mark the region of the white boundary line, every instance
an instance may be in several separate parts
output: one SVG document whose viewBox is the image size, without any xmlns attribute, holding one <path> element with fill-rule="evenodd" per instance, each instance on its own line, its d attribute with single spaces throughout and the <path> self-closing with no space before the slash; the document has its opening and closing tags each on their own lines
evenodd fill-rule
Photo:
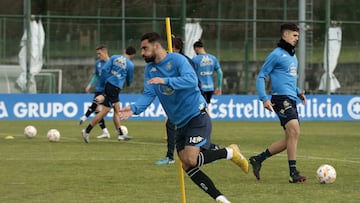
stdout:
<svg viewBox="0 0 360 203">
<path fill-rule="evenodd" d="M 152 143 L 148 142 L 128 141 L 119 141 L 115 139 L 98 139 L 94 136 L 90 141 L 90 145 L 92 140 L 95 144 L 95 142 L 108 142 L 119 143 L 119 142 L 123 143 L 139 145 L 143 145 L 162 146 L 166 146 L 166 143 Z M 341 159 L 325 157 L 313 156 L 302 155 L 298 155 L 297 157 L 302 159 L 309 160 L 320 160 L 329 161 L 344 162 L 351 163 L 360 164 L 360 157 L 359 160 L 347 159 Z M 113 160 L 116 161 L 143 161 L 148 159 L 134 158 L 130 158 L 108 159 L 103 159 L 99 158 L 101 159 L 57 159 L 67 161 L 72 160 L 85 160 L 102 161 L 100 160 L 109 161 Z M 78 139 L 77 139 L 73 137 L 61 137 L 61 139 L 77 141 Z M 281 154 L 281 153 L 274 156 L 283 157 L 287 157 L 287 155 L 285 154 Z M 15 134 L 11 136 L 18 137 L 23 136 L 25 135 L 19 134 Z M 23 160 L 21 159 L 0 159 L 1 160 Z M 0 136 L 6 135 L 10 135 L 7 133 L 0 133 Z M 31 160 L 48 160 L 50 159 L 29 159 Z M 248 151 L 243 151 L 242 149 L 242 152 L 251 153 Z M 257 152 L 250 152 L 253 154 L 259 153 Z M 80 133 L 79 134 L 79 139 L 81 138 Z M 44 138 L 46 138 L 45 135 Z M 36 139 L 38 138 L 33 138 Z M 82 138 L 81 141 L 82 143 Z"/>
</svg>

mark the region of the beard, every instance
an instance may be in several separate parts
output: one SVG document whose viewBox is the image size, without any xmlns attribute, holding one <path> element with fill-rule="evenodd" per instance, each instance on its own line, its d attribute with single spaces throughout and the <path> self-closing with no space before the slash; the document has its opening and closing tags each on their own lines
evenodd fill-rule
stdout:
<svg viewBox="0 0 360 203">
<path fill-rule="evenodd" d="M 153 62 L 154 62 L 155 58 L 155 56 L 153 55 L 151 56 L 143 56 L 143 60 L 144 59 L 146 63 Z"/>
</svg>

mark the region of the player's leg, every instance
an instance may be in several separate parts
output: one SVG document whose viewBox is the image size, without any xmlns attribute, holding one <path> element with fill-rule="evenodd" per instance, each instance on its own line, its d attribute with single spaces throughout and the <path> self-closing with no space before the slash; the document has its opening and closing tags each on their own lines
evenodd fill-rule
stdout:
<svg viewBox="0 0 360 203">
<path fill-rule="evenodd" d="M 297 109 L 296 105 L 296 101 L 288 98 L 286 98 L 283 103 L 284 104 L 283 108 L 285 111 L 285 119 L 283 120 L 282 121 L 285 132 L 286 146 L 288 157 L 289 171 L 290 175 L 289 180 L 290 183 L 305 182 L 307 178 L 304 176 L 300 175 L 300 173 L 297 169 L 296 165 L 297 145 L 299 139 L 300 131 L 300 127 Z"/>
<path fill-rule="evenodd" d="M 106 116 L 111 109 L 111 104 L 112 98 L 109 97 L 112 95 L 113 90 L 112 85 L 107 85 L 109 84 L 108 82 L 105 86 L 105 88 L 103 100 L 103 107 L 101 111 L 97 114 L 95 116 L 87 127 L 87 128 L 82 130 L 82 135 L 84 139 L 84 140 L 87 144 L 89 141 L 89 135 L 93 127 L 102 119 Z"/>
<path fill-rule="evenodd" d="M 120 104 L 119 99 L 117 102 L 113 103 L 114 114 L 113 115 L 113 121 L 118 137 L 118 139 L 119 141 L 124 140 L 130 140 L 132 137 L 128 135 L 126 135 L 122 132 L 120 120 L 119 114 L 120 108 Z"/>
<path fill-rule="evenodd" d="M 166 127 L 167 141 L 167 152 L 165 158 L 162 159 L 154 163 L 157 165 L 164 165 L 171 164 L 175 163 L 174 157 L 175 141 L 175 137 L 177 132 L 174 124 L 171 123 L 169 119 L 167 119 L 165 127 Z"/>
<path fill-rule="evenodd" d="M 96 137 L 100 139 L 106 138 L 107 139 L 111 137 L 109 132 L 107 128 L 105 123 L 105 119 L 103 118 L 99 121 L 99 125 L 102 130 L 103 133 L 100 135 Z M 103 100 L 102 98 L 102 101 L 99 106 L 98 104 L 95 114 L 96 112 L 96 114 L 102 110 L 103 106 L 102 104 Z M 101 97 L 103 97 L 102 94 Z"/>
<path fill-rule="evenodd" d="M 94 95 L 92 104 L 89 106 L 84 116 L 81 117 L 79 122 L 80 126 L 83 122 L 85 122 L 88 117 L 94 112 L 96 112 L 97 109 L 100 104 L 104 101 L 104 96 L 100 93 L 102 92 L 96 92 Z"/>
<path fill-rule="evenodd" d="M 82 135 L 84 139 L 84 140 L 87 144 L 89 141 L 89 136 L 91 131 L 96 124 L 107 115 L 111 108 L 107 106 L 103 106 L 105 107 L 97 114 L 95 116 L 91 121 L 87 127 L 87 128 L 82 130 Z"/>
<path fill-rule="evenodd" d="M 179 157 L 182 162 L 183 169 L 184 169 L 193 182 L 197 185 L 217 201 L 221 200 L 225 202 L 228 201 L 216 187 L 212 181 L 204 172 L 200 170 L 200 167 L 205 164 L 215 161 L 215 160 L 227 158 L 232 159 L 237 156 L 239 152 L 235 152 L 233 148 L 226 148 L 215 150 L 209 149 L 210 145 L 210 138 L 212 127 L 210 118 L 206 112 L 201 112 L 201 114 L 193 119 L 183 128 L 178 131 L 178 135 L 176 138 L 176 146 L 178 151 Z M 243 156 L 243 160 L 247 165 L 247 160 Z"/>
<path fill-rule="evenodd" d="M 304 176 L 300 175 L 300 173 L 297 169 L 296 165 L 297 153 L 297 146 L 300 133 L 300 128 L 299 123 L 297 119 L 292 119 L 294 120 L 290 120 L 286 125 L 286 129 L 285 132 L 287 143 L 287 150 L 288 160 L 290 175 L 289 182 L 292 183 L 301 182 L 305 182 L 307 178 Z"/>
<path fill-rule="evenodd" d="M 269 158 L 270 157 L 286 149 L 286 138 L 277 141 L 273 143 L 267 148 L 262 152 L 256 155 L 249 158 L 250 164 L 251 164 L 253 169 L 253 173 L 257 180 L 260 180 L 260 172 L 262 164 L 262 162 Z M 271 103 L 274 104 L 274 110 L 277 114 L 283 129 L 286 122 L 286 115 L 283 113 L 285 112 L 284 107 L 284 101 L 287 97 L 281 96 L 273 95 L 271 99 Z"/>
</svg>

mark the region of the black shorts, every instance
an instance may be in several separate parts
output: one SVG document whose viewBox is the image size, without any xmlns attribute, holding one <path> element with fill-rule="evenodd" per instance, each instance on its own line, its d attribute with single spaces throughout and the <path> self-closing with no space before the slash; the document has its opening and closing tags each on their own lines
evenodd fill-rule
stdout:
<svg viewBox="0 0 360 203">
<path fill-rule="evenodd" d="M 93 98 L 97 98 L 96 97 L 103 94 L 103 92 L 95 92 Z"/>
<path fill-rule="evenodd" d="M 208 104 L 210 104 L 212 96 L 214 92 L 215 91 L 205 91 L 207 92 L 202 91 L 202 94 Z"/>
<path fill-rule="evenodd" d="M 271 101 L 274 105 L 275 104 L 273 108 L 276 113 L 277 114 L 281 124 L 285 130 L 285 126 L 287 122 L 293 119 L 295 119 L 299 120 L 298 115 L 297 109 L 296 102 L 295 100 L 291 99 L 287 96 L 283 95 L 273 95 L 271 99 Z"/>
<path fill-rule="evenodd" d="M 119 94 L 121 90 L 121 89 L 109 83 L 106 83 L 105 87 L 104 96 L 105 99 L 104 100 L 103 105 L 107 107 L 112 107 L 114 103 L 115 103 L 119 102 Z"/>
<path fill-rule="evenodd" d="M 180 151 L 186 147 L 184 146 L 195 146 L 200 147 L 204 149 L 208 149 L 210 148 L 212 125 L 211 120 L 209 116 L 206 111 L 201 111 L 199 115 L 191 119 L 184 127 L 180 128 L 177 129 L 178 135 L 177 133 L 176 140 L 176 147 L 177 151 Z"/>
</svg>

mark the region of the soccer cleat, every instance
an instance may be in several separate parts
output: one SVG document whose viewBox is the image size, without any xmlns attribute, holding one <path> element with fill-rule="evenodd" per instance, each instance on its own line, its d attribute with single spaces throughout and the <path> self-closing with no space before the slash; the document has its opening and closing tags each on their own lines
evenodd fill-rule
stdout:
<svg viewBox="0 0 360 203">
<path fill-rule="evenodd" d="M 81 132 L 82 134 L 83 140 L 84 138 L 85 143 L 89 143 L 89 137 L 90 135 L 84 131 L 86 130 L 84 128 Z"/>
<path fill-rule="evenodd" d="M 296 171 L 290 175 L 289 179 L 289 183 L 305 182 L 307 179 L 305 176 L 301 176 L 299 171 Z"/>
<path fill-rule="evenodd" d="M 251 164 L 253 169 L 253 173 L 257 180 L 260 180 L 260 173 L 261 167 L 261 163 L 256 160 L 255 156 L 253 156 L 249 158 L 250 164 Z"/>
<path fill-rule="evenodd" d="M 173 159 L 168 158 L 170 157 L 165 157 L 165 158 L 156 162 L 155 161 L 155 165 L 161 165 L 174 164 L 175 162 L 175 160 Z"/>
<path fill-rule="evenodd" d="M 232 144 L 228 146 L 230 147 L 229 148 L 233 150 L 233 158 L 232 156 L 231 161 L 238 165 L 243 171 L 244 173 L 248 173 L 249 169 L 249 165 L 248 161 L 241 153 L 239 148 L 236 144 Z"/>
<path fill-rule="evenodd" d="M 86 120 L 88 118 L 86 116 L 82 116 L 79 121 L 79 125 L 83 124 Z"/>
<path fill-rule="evenodd" d="M 98 136 L 96 137 L 99 139 L 109 139 L 111 137 L 109 133 L 104 133 Z"/>
<path fill-rule="evenodd" d="M 217 197 L 216 200 L 217 203 L 231 203 L 225 196 L 221 195 Z"/>
<path fill-rule="evenodd" d="M 120 141 L 125 140 L 125 141 L 133 139 L 131 138 L 133 137 L 126 135 L 118 135 L 118 141 Z"/>
</svg>

